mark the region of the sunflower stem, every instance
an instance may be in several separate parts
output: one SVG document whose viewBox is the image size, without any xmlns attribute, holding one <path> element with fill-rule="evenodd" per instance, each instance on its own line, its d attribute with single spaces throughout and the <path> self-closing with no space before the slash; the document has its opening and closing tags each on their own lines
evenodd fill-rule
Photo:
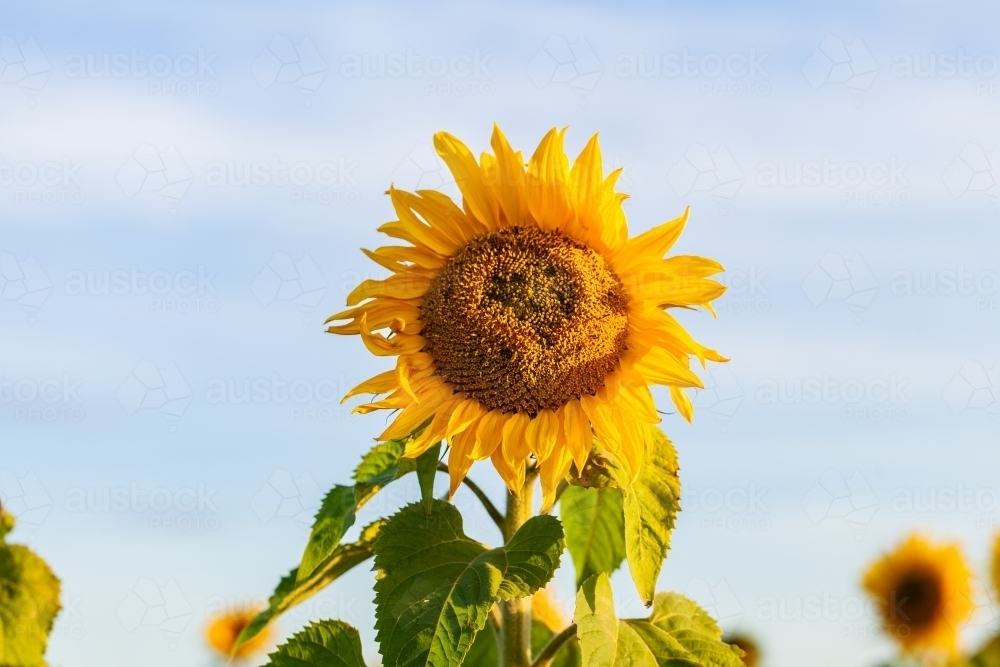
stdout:
<svg viewBox="0 0 1000 667">
<path fill-rule="evenodd" d="M 503 533 L 506 520 L 483 490 L 474 482 L 466 476 L 463 480 L 463 482 L 481 503 L 486 511 Z M 439 462 L 437 465 L 437 470 L 446 474 L 450 472 L 446 464 Z"/>
<path fill-rule="evenodd" d="M 542 650 L 530 667 L 549 667 L 561 647 L 570 639 L 576 635 L 578 626 L 574 623 L 569 626 L 552 638 L 549 642 Z"/>
<path fill-rule="evenodd" d="M 531 649 L 530 645 L 532 612 L 530 597 L 500 603 L 501 615 L 500 667 L 531 667 Z M 503 531 L 505 541 L 509 541 L 521 526 L 533 515 L 533 488 L 537 472 L 537 467 L 528 471 L 520 495 L 508 494 L 507 505 Z"/>
</svg>

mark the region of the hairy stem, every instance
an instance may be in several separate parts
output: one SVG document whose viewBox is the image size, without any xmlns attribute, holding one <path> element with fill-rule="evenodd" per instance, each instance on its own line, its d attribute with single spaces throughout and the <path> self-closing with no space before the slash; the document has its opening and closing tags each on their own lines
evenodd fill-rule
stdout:
<svg viewBox="0 0 1000 667">
<path fill-rule="evenodd" d="M 500 651 L 501 667 L 531 667 L 530 641 L 531 637 L 531 598 L 527 597 L 519 600 L 511 600 L 500 603 L 502 621 Z M 529 470 L 519 497 L 508 492 L 507 510 L 503 528 L 504 538 L 507 542 L 532 515 L 533 487 L 538 470 Z"/>
<path fill-rule="evenodd" d="M 543 649 L 531 665 L 531 667 L 549 667 L 556 654 L 564 643 L 576 635 L 577 628 L 576 624 L 572 624 L 553 637 Z"/>
</svg>

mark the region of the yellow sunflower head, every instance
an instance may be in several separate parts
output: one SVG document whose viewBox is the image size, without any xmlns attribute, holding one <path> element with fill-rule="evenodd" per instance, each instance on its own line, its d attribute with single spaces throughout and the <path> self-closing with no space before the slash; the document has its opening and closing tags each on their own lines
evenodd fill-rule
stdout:
<svg viewBox="0 0 1000 667">
<path fill-rule="evenodd" d="M 649 390 L 654 383 L 667 386 L 679 412 L 690 421 L 693 409 L 685 388 L 703 386 L 690 367 L 689 359 L 725 361 L 718 353 L 695 342 L 666 309 L 705 307 L 724 292 L 722 284 L 707 278 L 723 269 L 716 261 L 694 256 L 665 257 L 685 226 L 687 214 L 630 239 L 622 204 L 627 196 L 613 190 L 620 170 L 605 176 L 596 134 L 571 167 L 563 149 L 563 131 L 550 130 L 526 165 L 496 126 L 491 141 L 493 153 L 483 153 L 479 160 L 457 138 L 443 132 L 434 135 L 435 148 L 453 174 L 463 198 L 459 205 L 438 191 L 388 191 L 398 219 L 383 225 L 379 231 L 404 243 L 363 252 L 392 274 L 385 280 L 364 280 L 347 298 L 349 309 L 329 317 L 330 333 L 359 334 L 372 354 L 397 357 L 395 368 L 362 383 L 344 398 L 363 393 L 389 395 L 355 409 L 363 412 L 384 409 L 400 411 L 379 440 L 405 438 L 419 431 L 407 444 L 406 456 L 416 456 L 443 439 L 448 443 L 452 493 L 475 461 L 489 458 L 512 492 L 520 491 L 529 459 L 538 465 L 546 507 L 573 464 L 581 471 L 595 442 L 635 475 L 659 417 Z"/>
<path fill-rule="evenodd" d="M 210 621 L 205 628 L 205 637 L 208 644 L 213 649 L 221 656 L 227 659 L 231 657 L 242 659 L 248 658 L 261 652 L 271 640 L 272 629 L 268 626 L 253 638 L 241 645 L 234 656 L 232 650 L 242 630 L 247 626 L 260 610 L 253 608 L 246 608 L 228 612 Z"/>
<path fill-rule="evenodd" d="M 864 587 L 874 598 L 882 615 L 883 625 L 888 634 L 898 642 L 906 653 L 935 651 L 953 655 L 957 652 L 958 629 L 970 616 L 974 608 L 972 597 L 971 574 L 957 545 L 951 544 L 936 545 L 919 535 L 911 535 L 897 550 L 884 556 L 870 567 L 864 578 Z"/>
</svg>

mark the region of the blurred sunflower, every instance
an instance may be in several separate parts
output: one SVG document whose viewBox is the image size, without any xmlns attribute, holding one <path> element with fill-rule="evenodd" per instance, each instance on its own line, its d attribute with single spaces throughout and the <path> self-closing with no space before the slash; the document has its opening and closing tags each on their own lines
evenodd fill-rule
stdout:
<svg viewBox="0 0 1000 667">
<path fill-rule="evenodd" d="M 898 642 L 906 654 L 927 650 L 943 652 L 953 656 L 957 652 L 958 629 L 970 616 L 975 606 L 972 600 L 971 575 L 958 546 L 953 544 L 935 545 L 920 535 L 911 535 L 897 550 L 884 556 L 870 567 L 864 578 L 864 588 L 876 599 L 886 631 Z"/>
<path fill-rule="evenodd" d="M 363 252 L 393 274 L 385 280 L 365 280 L 346 298 L 349 309 L 329 317 L 330 333 L 359 334 L 372 354 L 398 357 L 395 368 L 361 383 L 344 398 L 364 393 L 389 395 L 355 409 L 363 413 L 381 409 L 401 411 L 379 440 L 404 438 L 424 428 L 407 446 L 405 456 L 416 456 L 443 439 L 448 443 L 452 494 L 475 461 L 489 458 L 512 492 L 520 492 L 529 455 L 538 462 L 545 507 L 553 503 L 555 490 L 574 462 L 580 470 L 590 454 L 593 436 L 635 476 L 659 417 L 648 386 L 666 385 L 679 412 L 690 421 L 694 409 L 684 389 L 703 385 L 689 367 L 689 359 L 727 361 L 718 353 L 695 342 L 666 309 L 706 307 L 726 289 L 708 277 L 723 270 L 716 261 L 694 256 L 664 257 L 683 230 L 689 213 L 630 239 L 622 203 L 628 196 L 614 191 L 620 169 L 605 177 L 596 134 L 571 167 L 563 149 L 563 131 L 548 131 L 527 165 L 496 126 L 491 141 L 493 151 L 477 159 L 461 141 L 444 131 L 434 136 L 436 150 L 452 172 L 463 197 L 461 206 L 437 191 L 403 192 L 391 187 L 388 192 L 398 218 L 378 230 L 407 244 Z"/>
<path fill-rule="evenodd" d="M 532 619 L 542 624 L 547 629 L 553 633 L 557 633 L 563 630 L 567 625 L 567 621 L 563 612 L 559 606 L 553 598 L 550 588 L 542 588 L 532 595 Z"/>
<path fill-rule="evenodd" d="M 271 640 L 272 628 L 268 626 L 253 638 L 241 645 L 234 655 L 232 650 L 242 630 L 247 626 L 260 610 L 252 608 L 245 608 L 226 613 L 210 621 L 205 628 L 205 637 L 210 647 L 227 660 L 231 658 L 245 659 L 261 652 Z"/>
<path fill-rule="evenodd" d="M 741 649 L 744 652 L 740 659 L 745 667 L 757 667 L 760 661 L 760 651 L 756 641 L 750 635 L 738 633 L 723 638 L 723 641 L 729 644 L 734 645 Z"/>
</svg>

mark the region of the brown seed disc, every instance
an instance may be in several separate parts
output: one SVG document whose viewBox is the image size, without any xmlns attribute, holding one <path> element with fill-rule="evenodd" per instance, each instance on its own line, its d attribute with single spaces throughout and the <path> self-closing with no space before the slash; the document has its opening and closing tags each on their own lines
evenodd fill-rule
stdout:
<svg viewBox="0 0 1000 667">
<path fill-rule="evenodd" d="M 534 414 L 545 408 L 555 409 L 571 400 L 600 390 L 625 347 L 628 325 L 625 289 L 600 254 L 561 233 L 526 227 L 513 227 L 475 237 L 445 264 L 426 295 L 421 309 L 422 335 L 429 341 L 425 351 L 433 356 L 439 374 L 457 390 L 493 409 Z"/>
</svg>

